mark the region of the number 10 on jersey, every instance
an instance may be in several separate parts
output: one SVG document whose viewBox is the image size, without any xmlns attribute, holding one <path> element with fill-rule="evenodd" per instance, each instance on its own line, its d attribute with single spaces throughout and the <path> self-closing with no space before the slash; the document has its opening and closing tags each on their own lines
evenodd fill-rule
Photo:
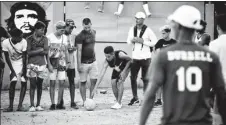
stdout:
<svg viewBox="0 0 226 125">
<path fill-rule="evenodd" d="M 202 72 L 200 68 L 198 67 L 192 66 L 185 69 L 184 67 L 180 67 L 176 72 L 177 77 L 178 81 L 178 90 L 182 92 L 185 91 L 185 88 L 189 89 L 188 90 L 188 91 L 195 92 L 199 91 L 202 87 Z M 192 77 L 193 74 L 196 77 Z"/>
</svg>

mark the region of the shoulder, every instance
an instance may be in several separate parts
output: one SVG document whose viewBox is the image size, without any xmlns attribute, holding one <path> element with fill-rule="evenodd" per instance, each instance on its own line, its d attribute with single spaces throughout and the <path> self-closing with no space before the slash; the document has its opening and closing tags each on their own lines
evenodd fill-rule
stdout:
<svg viewBox="0 0 226 125">
<path fill-rule="evenodd" d="M 95 35 L 96 34 L 96 30 L 92 29 L 92 31 Z"/>
<path fill-rule="evenodd" d="M 10 42 L 9 41 L 10 38 L 3 40 L 2 45 L 6 45 Z"/>
<path fill-rule="evenodd" d="M 218 39 L 214 39 L 216 40 L 211 41 L 209 45 L 209 47 L 214 47 L 218 46 L 218 42 L 217 44 Z"/>
<path fill-rule="evenodd" d="M 21 42 L 24 44 L 28 43 L 27 42 L 27 40 L 23 38 Z"/>
<path fill-rule="evenodd" d="M 32 40 L 33 36 L 34 35 L 31 35 L 27 37 L 26 40 L 28 41 Z"/>
<path fill-rule="evenodd" d="M 48 40 L 49 39 L 53 37 L 53 33 L 51 33 L 47 35 Z"/>
</svg>

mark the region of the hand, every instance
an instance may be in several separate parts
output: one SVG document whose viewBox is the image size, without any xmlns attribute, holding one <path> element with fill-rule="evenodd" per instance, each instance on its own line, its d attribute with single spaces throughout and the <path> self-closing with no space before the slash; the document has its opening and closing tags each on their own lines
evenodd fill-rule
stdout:
<svg viewBox="0 0 226 125">
<path fill-rule="evenodd" d="M 93 98 L 95 94 L 96 90 L 96 88 L 94 88 L 91 94 L 91 98 Z"/>
<path fill-rule="evenodd" d="M 136 43 L 137 41 L 137 37 L 134 37 L 131 41 L 132 43 Z"/>
<path fill-rule="evenodd" d="M 68 69 L 71 63 L 69 61 L 66 65 L 66 69 Z"/>
<path fill-rule="evenodd" d="M 10 79 L 12 79 L 13 77 L 17 77 L 17 76 L 14 70 L 12 72 L 11 70 Z"/>
<path fill-rule="evenodd" d="M 123 72 L 125 71 L 121 72 L 119 76 L 120 80 L 125 80 L 125 72 Z"/>
<path fill-rule="evenodd" d="M 80 72 L 82 71 L 82 69 L 81 65 L 78 65 L 77 67 L 77 71 Z"/>
<path fill-rule="evenodd" d="M 137 42 L 142 44 L 144 41 L 142 38 L 138 38 L 137 36 Z"/>
<path fill-rule="evenodd" d="M 120 13 L 118 12 L 114 12 L 114 16 L 115 15 L 119 17 L 120 15 Z"/>
<path fill-rule="evenodd" d="M 53 72 L 53 68 L 51 64 L 47 66 L 49 67 L 48 68 L 49 72 L 53 73 L 51 72 Z"/>
</svg>

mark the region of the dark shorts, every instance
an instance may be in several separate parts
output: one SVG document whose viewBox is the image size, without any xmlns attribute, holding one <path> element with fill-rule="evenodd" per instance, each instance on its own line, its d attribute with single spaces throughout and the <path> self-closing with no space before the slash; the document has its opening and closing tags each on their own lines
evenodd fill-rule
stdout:
<svg viewBox="0 0 226 125">
<path fill-rule="evenodd" d="M 121 72 L 116 72 L 118 71 L 113 70 L 112 74 L 111 79 L 119 79 L 119 76 Z"/>
<path fill-rule="evenodd" d="M 66 73 L 67 71 L 67 76 L 70 78 L 75 78 L 75 69 L 67 69 Z"/>
</svg>

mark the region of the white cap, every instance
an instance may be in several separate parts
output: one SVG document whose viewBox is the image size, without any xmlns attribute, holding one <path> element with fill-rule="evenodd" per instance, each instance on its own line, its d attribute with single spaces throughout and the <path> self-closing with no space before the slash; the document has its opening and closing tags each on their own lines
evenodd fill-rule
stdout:
<svg viewBox="0 0 226 125">
<path fill-rule="evenodd" d="M 135 16 L 135 18 L 141 18 L 145 19 L 146 17 L 146 15 L 142 12 L 137 12 Z"/>
<path fill-rule="evenodd" d="M 168 17 L 168 20 L 173 21 L 174 21 L 185 27 L 194 29 L 199 30 L 203 28 L 203 27 L 200 23 L 201 19 L 201 15 L 200 11 L 196 8 L 192 6 L 187 5 L 183 5 L 181 6 L 177 9 L 175 10 L 173 14 Z"/>
</svg>

